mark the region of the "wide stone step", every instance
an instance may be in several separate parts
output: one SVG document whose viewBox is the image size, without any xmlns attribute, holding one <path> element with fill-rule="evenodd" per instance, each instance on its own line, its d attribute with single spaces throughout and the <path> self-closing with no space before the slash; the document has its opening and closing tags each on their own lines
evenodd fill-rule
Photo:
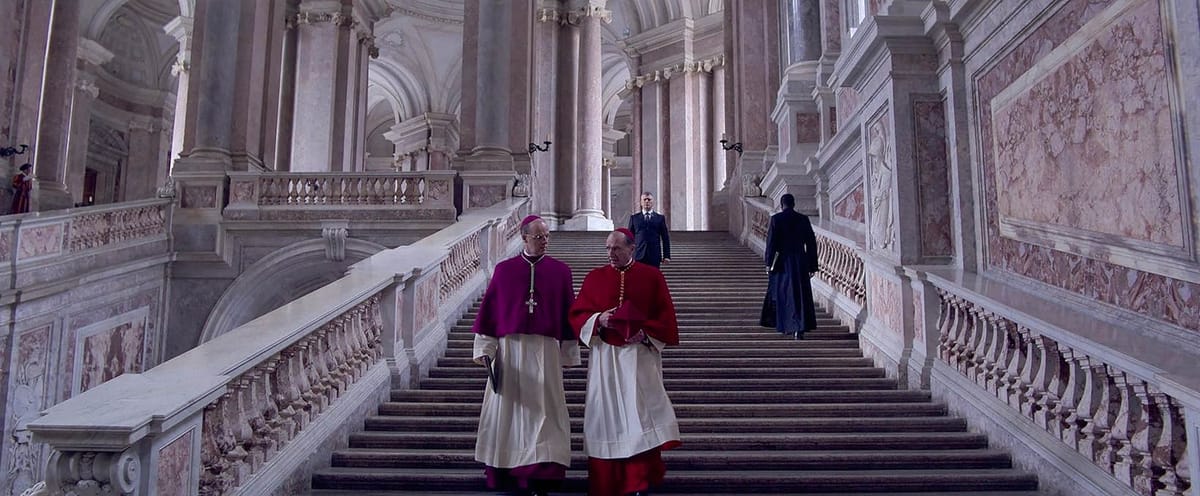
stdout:
<svg viewBox="0 0 1200 496">
<path fill-rule="evenodd" d="M 681 404 L 673 405 L 679 419 L 719 417 L 758 418 L 788 417 L 796 418 L 831 417 L 837 416 L 878 418 L 883 417 L 927 417 L 947 414 L 945 404 L 927 402 L 908 403 L 855 403 L 742 405 Z M 453 402 L 441 403 L 430 402 L 418 403 L 396 402 L 384 402 L 379 406 L 378 415 L 432 416 L 447 417 L 471 417 L 479 419 L 480 405 Z M 573 417 L 583 418 L 584 410 L 582 403 L 568 404 L 568 413 Z"/>
<path fill-rule="evenodd" d="M 681 433 L 681 440 L 686 450 L 711 451 L 756 450 L 864 450 L 979 449 L 987 447 L 987 439 L 981 434 L 961 432 L 888 433 L 862 433 L 777 433 L 761 434 L 743 433 L 725 434 L 703 433 Z M 436 446 L 448 449 L 474 449 L 477 433 L 450 433 L 444 432 L 424 433 L 362 431 L 350 435 L 349 448 L 423 448 Z M 583 434 L 573 434 L 571 438 L 572 450 L 583 450 Z"/>
<path fill-rule="evenodd" d="M 705 327 L 679 326 L 681 344 L 694 339 L 703 341 L 722 340 L 734 346 L 749 340 L 770 340 L 780 344 L 795 340 L 774 330 L 760 327 L 749 328 L 741 326 Z M 857 335 L 849 333 L 848 329 L 839 329 L 820 328 L 805 333 L 803 340 L 840 340 L 857 342 Z M 473 339 L 473 335 L 470 333 L 471 325 L 460 323 L 450 334 L 450 338 L 465 339 L 469 336 Z"/>
<path fill-rule="evenodd" d="M 914 390 L 857 390 L 789 391 L 785 390 L 767 391 L 667 391 L 673 404 L 679 405 L 690 404 L 706 404 L 710 405 L 733 404 L 826 403 L 853 402 L 887 402 L 891 403 L 912 402 L 930 402 L 930 394 L 924 391 Z M 393 390 L 390 395 L 391 401 L 402 402 L 423 402 L 427 401 L 446 403 L 454 402 L 478 404 L 482 401 L 483 391 L 440 390 Z M 566 399 L 568 403 L 582 403 L 584 399 L 584 391 L 566 391 Z"/>
<path fill-rule="evenodd" d="M 715 379 L 740 378 L 778 378 L 782 376 L 794 378 L 885 378 L 885 372 L 881 369 L 873 367 L 816 367 L 792 368 L 784 372 L 776 368 L 755 368 L 729 369 L 686 369 L 676 368 L 663 370 L 663 374 L 666 379 L 678 378 Z M 483 367 L 472 363 L 470 366 L 454 367 L 432 367 L 428 377 L 439 378 L 459 378 L 464 377 L 481 378 L 487 375 Z M 563 369 L 564 378 L 572 378 L 581 379 L 586 378 L 587 372 L 583 366 Z"/>
<path fill-rule="evenodd" d="M 965 420 L 951 417 L 937 416 L 931 417 L 885 418 L 836 417 L 832 418 L 690 418 L 680 419 L 680 431 L 687 433 L 796 433 L 910 432 L 964 432 L 967 427 Z M 480 420 L 470 417 L 444 418 L 394 416 L 370 416 L 365 421 L 365 428 L 370 431 L 405 431 L 426 433 L 443 432 L 476 432 Z M 572 432 L 583 432 L 583 418 L 571 419 Z"/>
<path fill-rule="evenodd" d="M 308 492 L 308 496 L 497 496 L 496 491 L 445 491 L 426 489 L 413 491 L 401 490 L 364 490 L 316 489 Z M 935 493 L 923 492 L 887 492 L 887 496 L 1043 496 L 1035 490 L 1025 491 L 999 491 L 981 490 L 979 491 L 939 491 Z M 878 492 L 852 492 L 822 493 L 802 493 L 808 496 L 880 496 Z M 771 492 L 756 492 L 755 496 L 794 496 L 798 492 L 791 491 L 783 493 Z M 723 492 L 704 492 L 704 496 L 745 496 L 746 493 L 740 492 L 727 493 Z M 556 491 L 552 494 L 560 496 L 585 495 L 584 489 L 577 491 Z"/>
<path fill-rule="evenodd" d="M 858 341 L 849 339 L 808 339 L 796 340 L 773 331 L 769 331 L 756 338 L 742 338 L 735 341 L 725 340 L 707 340 L 701 339 L 693 333 L 684 333 L 685 339 L 679 345 L 668 347 L 665 352 L 676 350 L 741 350 L 774 349 L 787 350 L 791 352 L 814 349 L 848 349 L 859 350 Z M 450 334 L 447 344 L 448 350 L 460 348 L 474 349 L 474 334 L 465 329 Z"/>
<path fill-rule="evenodd" d="M 791 348 L 779 347 L 765 348 L 719 349 L 688 349 L 669 347 L 662 351 L 663 359 L 681 358 L 779 358 L 799 356 L 812 358 L 821 357 L 862 357 L 861 351 L 853 348 L 813 348 L 800 350 Z M 473 354 L 473 348 L 462 347 L 447 349 L 445 356 L 449 358 L 471 358 Z M 584 346 L 581 351 L 586 354 L 590 351 Z"/>
<path fill-rule="evenodd" d="M 770 367 L 774 368 L 807 367 L 873 367 L 872 359 L 859 357 L 855 358 L 757 358 L 750 360 L 735 358 L 681 358 L 663 357 L 664 367 L 735 369 L 742 366 L 751 367 Z M 470 358 L 442 358 L 437 361 L 438 366 L 446 367 L 459 366 L 477 366 Z"/>
<path fill-rule="evenodd" d="M 681 450 L 673 450 L 662 453 L 664 461 L 668 466 L 668 476 L 678 471 L 689 470 L 878 470 L 925 469 L 933 465 L 941 469 L 1000 469 L 1011 468 L 1011 458 L 1003 451 L 988 449 L 968 450 L 822 451 L 767 451 L 705 452 Z M 332 465 L 336 467 L 462 469 L 479 467 L 472 450 L 394 449 L 358 449 L 335 451 L 332 458 Z M 580 452 L 572 455 L 571 469 L 586 471 L 587 456 Z"/>
<path fill-rule="evenodd" d="M 822 378 L 818 379 L 785 377 L 752 379 L 740 378 L 665 379 L 664 384 L 668 391 L 687 391 L 700 390 L 723 391 L 766 391 L 789 390 L 803 391 L 822 390 L 888 390 L 897 388 L 896 380 L 888 378 Z M 421 388 L 426 389 L 440 389 L 481 390 L 486 384 L 483 374 L 467 378 L 426 378 L 421 380 Z M 569 390 L 582 390 L 586 385 L 587 380 L 583 378 L 566 378 L 563 386 Z"/>
<path fill-rule="evenodd" d="M 898 491 L 924 491 L 932 493 L 978 489 L 997 490 L 1031 490 L 1036 488 L 1036 478 L 1029 474 L 1007 469 L 933 470 L 873 470 L 851 471 L 821 470 L 672 470 L 668 469 L 668 474 L 663 486 L 655 489 L 655 494 L 709 494 L 716 491 L 736 492 L 742 494 L 758 494 L 783 491 L 795 494 L 836 491 L 867 491 L 879 493 Z M 423 468 L 409 469 L 390 469 L 333 467 L 314 473 L 313 488 L 318 489 L 329 487 L 377 489 L 409 489 L 436 488 L 440 490 L 482 490 L 482 471 L 478 469 L 455 469 L 432 471 Z M 566 491 L 586 491 L 585 474 L 572 471 L 566 483 Z"/>
</svg>

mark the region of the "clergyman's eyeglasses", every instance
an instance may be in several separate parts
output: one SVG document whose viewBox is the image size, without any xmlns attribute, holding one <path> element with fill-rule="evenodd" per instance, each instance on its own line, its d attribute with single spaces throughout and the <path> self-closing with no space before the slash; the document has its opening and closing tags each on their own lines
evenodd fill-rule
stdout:
<svg viewBox="0 0 1200 496">
<path fill-rule="evenodd" d="M 550 234 L 539 234 L 537 235 L 525 235 L 528 237 L 539 241 L 546 240 L 550 239 Z"/>
</svg>

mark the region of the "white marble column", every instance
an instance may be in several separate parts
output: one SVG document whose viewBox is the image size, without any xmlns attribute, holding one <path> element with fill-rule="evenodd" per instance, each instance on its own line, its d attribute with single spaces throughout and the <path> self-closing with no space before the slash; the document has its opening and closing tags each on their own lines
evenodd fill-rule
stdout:
<svg viewBox="0 0 1200 496">
<path fill-rule="evenodd" d="M 198 3 L 194 38 L 192 44 L 194 76 L 205 84 L 189 85 L 185 117 L 189 121 L 185 127 L 183 151 L 175 167 L 186 175 L 223 173 L 232 167 L 231 149 L 234 108 L 233 103 L 238 79 L 236 54 L 238 50 L 242 3 L 238 0 L 207 0 Z"/>
<path fill-rule="evenodd" d="M 72 198 L 66 187 L 67 160 L 69 133 L 62 131 L 70 129 L 71 105 L 75 91 L 76 61 L 79 41 L 80 7 L 79 0 L 54 0 L 51 12 L 50 28 L 46 52 L 54 55 L 46 57 L 37 125 L 37 138 L 32 161 L 36 180 L 31 211 L 43 211 L 72 207 Z"/>
<path fill-rule="evenodd" d="M 713 68 L 710 78 L 711 84 L 711 101 L 712 115 L 710 141 L 719 140 L 726 132 L 725 71 L 724 63 Z M 725 189 L 729 187 L 729 174 L 732 163 L 727 153 L 718 143 L 710 143 L 712 154 L 712 173 L 714 189 Z"/>
<path fill-rule="evenodd" d="M 348 118 L 348 106 L 358 105 L 354 89 L 359 73 L 350 55 L 357 40 L 354 29 L 357 22 L 350 6 L 318 0 L 306 0 L 300 3 L 300 11 L 296 18 L 297 46 L 295 97 L 292 126 L 291 170 L 310 172 L 351 170 L 355 164 L 346 155 L 352 152 L 354 125 Z"/>
<path fill-rule="evenodd" d="M 611 14 L 604 9 L 604 1 L 589 1 L 585 5 L 580 17 L 579 100 L 579 160 L 576 165 L 578 184 L 578 203 L 568 226 L 585 230 L 600 229 L 611 229 L 612 222 L 597 222 L 605 219 L 601 201 L 602 187 L 603 137 L 601 43 L 601 23 Z"/>
<path fill-rule="evenodd" d="M 576 187 L 576 165 L 578 161 L 577 134 L 579 86 L 578 81 L 579 46 L 580 35 L 578 27 L 569 23 L 561 26 L 558 36 L 558 47 L 556 88 L 555 135 L 551 152 L 555 158 L 555 176 L 554 189 L 556 197 L 555 211 L 557 219 L 564 220 L 569 219 L 574 213 L 577 204 Z"/>
<path fill-rule="evenodd" d="M 176 61 L 171 70 L 177 79 L 176 94 L 173 117 L 173 127 L 170 157 L 172 163 L 183 152 L 185 129 L 187 122 L 187 101 L 190 78 L 191 54 L 193 20 L 189 17 L 176 17 L 163 28 L 165 32 L 176 39 L 179 45 Z"/>
<path fill-rule="evenodd" d="M 663 167 L 663 149 L 665 145 L 663 138 L 663 133 L 665 128 L 662 116 L 665 103 L 664 85 L 659 82 L 650 82 L 641 87 L 640 92 L 641 123 L 640 150 L 641 159 L 640 182 L 639 190 L 634 193 L 639 199 L 642 192 L 649 192 L 657 198 L 662 197 L 661 179 Z"/>
<path fill-rule="evenodd" d="M 92 109 L 95 100 L 99 94 L 99 88 L 96 84 L 96 75 L 99 67 L 112 59 L 113 54 L 96 42 L 82 37 L 79 42 L 77 73 L 74 96 L 71 105 L 71 112 L 67 154 L 67 185 L 74 205 L 84 201 L 83 194 Z"/>
<path fill-rule="evenodd" d="M 643 114 L 642 101 L 642 88 L 638 86 L 633 88 L 630 97 L 632 101 L 630 145 L 631 161 L 631 198 L 640 198 L 642 183 L 642 171 L 643 167 L 642 152 Z M 628 205 L 630 209 L 635 209 L 635 205 Z"/>
<path fill-rule="evenodd" d="M 531 153 L 531 169 L 532 187 L 530 192 L 533 204 L 532 211 L 542 216 L 552 229 L 558 225 L 558 203 L 556 183 L 556 151 L 564 145 L 553 136 L 556 125 L 556 110 L 558 106 L 556 91 L 559 83 L 557 76 L 558 69 L 559 39 L 561 12 L 554 6 L 539 8 L 535 14 L 532 41 L 532 56 L 533 76 L 531 92 L 532 117 L 530 142 L 544 147 L 544 141 L 552 141 L 551 151 Z"/>
</svg>

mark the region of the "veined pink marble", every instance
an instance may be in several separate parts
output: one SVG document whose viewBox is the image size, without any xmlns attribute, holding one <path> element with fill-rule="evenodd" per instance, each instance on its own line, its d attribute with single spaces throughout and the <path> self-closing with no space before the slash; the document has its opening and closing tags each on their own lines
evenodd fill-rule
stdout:
<svg viewBox="0 0 1200 496">
<path fill-rule="evenodd" d="M 1006 193 L 997 198 L 999 216 L 1070 227 L 1174 246 L 1184 246 L 1184 209 L 1179 196 L 1179 169 L 1173 140 L 1173 114 L 1168 98 L 1169 85 L 1158 1 L 1144 1 L 1101 32 L 1087 46 L 1039 76 L 1039 80 L 1007 100 L 993 99 L 992 106 L 997 188 Z"/>
<path fill-rule="evenodd" d="M 58 254 L 63 251 L 64 237 L 64 224 L 59 223 L 25 228 L 21 229 L 18 241 L 17 259 L 22 260 L 41 256 Z"/>
<path fill-rule="evenodd" d="M 824 0 L 821 5 L 821 9 L 823 18 L 822 27 L 824 31 L 825 50 L 840 51 L 841 35 L 841 30 L 840 7 L 842 0 Z"/>
<path fill-rule="evenodd" d="M 901 291 L 896 283 L 887 278 L 868 271 L 867 278 L 867 297 L 868 309 L 871 314 L 893 332 L 899 334 L 903 334 L 903 314 L 901 298 Z"/>
<path fill-rule="evenodd" d="M 484 185 L 480 186 L 470 186 L 470 192 L 468 202 L 469 207 L 487 207 L 495 204 L 504 199 L 507 186 L 503 185 Z"/>
<path fill-rule="evenodd" d="M 869 0 L 868 5 L 868 15 L 874 15 L 878 14 L 884 1 L 885 0 Z"/>
<path fill-rule="evenodd" d="M 122 374 L 142 371 L 144 361 L 145 319 L 138 321 L 123 323 L 110 330 L 91 335 L 83 339 L 83 358 L 79 391 L 84 392 L 95 386 Z"/>
<path fill-rule="evenodd" d="M 990 109 L 984 105 L 980 110 L 981 161 L 983 168 L 983 184 L 987 263 L 991 268 L 1010 272 L 1193 330 L 1200 330 L 1200 285 L 1101 261 L 1086 259 L 1081 256 L 1004 238 L 999 235 L 997 208 L 997 188 L 992 133 L 993 120 Z M 1038 61 L 1111 3 L 1111 0 L 1069 0 L 1059 10 L 1018 45 L 990 70 L 975 80 L 975 90 L 978 101 L 988 102 Z"/>
<path fill-rule="evenodd" d="M 837 105 L 837 111 L 838 115 L 848 117 L 854 115 L 861 103 L 861 97 L 856 89 L 847 87 L 843 87 L 838 89 L 836 93 Z"/>
<path fill-rule="evenodd" d="M 13 252 L 12 247 L 12 235 L 11 231 L 0 232 L 0 261 L 5 261 L 10 260 Z"/>
<path fill-rule="evenodd" d="M 186 208 L 216 208 L 216 202 L 217 186 L 186 186 L 181 188 L 181 207 Z"/>
<path fill-rule="evenodd" d="M 852 189 L 834 203 L 834 215 L 838 217 L 853 221 L 859 223 L 865 223 L 864 188 L 863 184 L 860 180 Z"/>
<path fill-rule="evenodd" d="M 415 327 L 414 332 L 419 332 L 427 325 L 435 320 L 438 312 L 439 299 L 439 279 L 438 274 L 433 274 L 418 282 L 416 293 L 416 305 Z"/>
<path fill-rule="evenodd" d="M 915 165 L 917 169 L 918 181 L 919 212 L 921 221 L 921 232 L 922 254 L 928 256 L 949 256 L 953 254 L 953 246 L 951 228 L 951 212 L 949 198 L 949 178 L 945 115 L 943 101 L 913 101 Z"/>
<path fill-rule="evenodd" d="M 430 200 L 436 201 L 444 199 L 448 199 L 452 200 L 450 192 L 450 184 L 449 180 L 429 180 L 426 184 L 425 194 L 427 201 Z"/>
<path fill-rule="evenodd" d="M 156 469 L 156 494 L 162 496 L 186 496 L 190 494 L 190 485 L 192 461 L 192 447 L 194 428 L 163 447 L 159 451 Z"/>
<path fill-rule="evenodd" d="M 820 143 L 820 115 L 816 113 L 796 113 L 796 143 Z"/>
<path fill-rule="evenodd" d="M 254 198 L 255 182 L 245 181 L 232 183 L 230 187 L 230 203 L 255 203 Z"/>
<path fill-rule="evenodd" d="M 400 331 L 399 324 L 401 322 L 404 309 L 404 299 L 402 291 L 396 291 L 393 304 L 394 308 L 394 313 L 392 314 L 396 317 L 396 321 L 392 325 L 396 327 L 395 332 L 395 338 L 396 342 L 400 342 L 402 335 Z"/>
</svg>

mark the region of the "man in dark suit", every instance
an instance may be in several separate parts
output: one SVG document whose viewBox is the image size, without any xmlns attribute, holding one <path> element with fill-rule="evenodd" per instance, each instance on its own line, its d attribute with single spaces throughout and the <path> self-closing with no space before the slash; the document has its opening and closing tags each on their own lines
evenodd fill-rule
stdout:
<svg viewBox="0 0 1200 496">
<path fill-rule="evenodd" d="M 795 200 L 793 194 L 784 194 L 781 199 L 782 211 L 771 217 L 766 243 L 765 261 L 769 275 L 768 291 L 764 301 L 760 324 L 765 327 L 774 327 L 780 332 L 800 339 L 806 331 L 816 328 L 815 308 L 810 279 L 819 268 L 816 238 L 808 217 L 794 210 Z"/>
<path fill-rule="evenodd" d="M 660 267 L 661 263 L 670 263 L 670 247 L 668 227 L 664 216 L 653 210 L 654 202 L 653 195 L 649 192 L 643 192 L 641 196 L 641 211 L 632 214 L 629 220 L 629 228 L 634 234 L 636 246 L 634 254 L 634 259 L 642 263 L 656 267 Z"/>
</svg>

